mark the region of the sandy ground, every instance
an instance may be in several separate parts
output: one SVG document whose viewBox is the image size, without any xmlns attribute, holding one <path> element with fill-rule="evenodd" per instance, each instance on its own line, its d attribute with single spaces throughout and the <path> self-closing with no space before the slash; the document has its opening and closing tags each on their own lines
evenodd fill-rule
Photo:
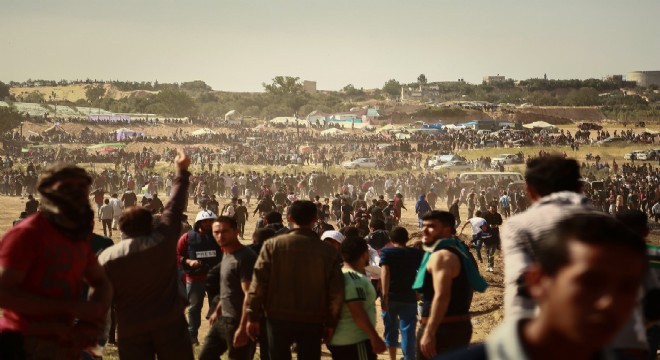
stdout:
<svg viewBox="0 0 660 360">
<path fill-rule="evenodd" d="M 495 273 L 489 273 L 485 271 L 484 264 L 480 264 L 480 270 L 490 285 L 489 289 L 483 294 L 475 294 L 472 307 L 474 331 L 473 342 L 483 341 L 497 324 L 501 323 L 502 317 L 503 289 L 502 262 L 499 254 L 496 254 Z M 0 235 L 5 232 L 24 207 L 25 199 L 0 195 Z M 609 148 L 583 147 L 579 153 L 571 154 L 580 160 L 584 159 L 586 152 L 601 153 L 605 162 L 616 158 L 619 163 L 623 162 L 622 154 L 635 148 L 656 148 L 656 145 L 630 145 L 623 147 Z M 411 233 L 418 238 L 417 222 L 414 211 L 404 211 L 402 223 Z M 129 126 L 135 130 L 141 130 L 150 135 L 160 135 L 170 133 L 174 128 L 167 126 Z M 486 149 L 466 152 L 461 153 L 471 159 L 481 156 L 492 155 L 491 153 L 511 153 L 513 149 Z M 24 127 L 23 132 L 29 130 L 39 132 L 48 126 L 27 123 Z M 78 133 L 85 125 L 76 124 L 64 124 L 66 131 Z M 167 144 L 147 144 L 133 144 L 128 148 L 155 147 L 174 146 Z M 95 132 L 109 132 L 117 128 L 114 126 L 99 125 L 94 127 Z M 107 359 L 117 359 L 116 348 L 107 346 Z M 208 330 L 208 322 L 203 322 L 200 332 L 200 342 Z M 521 150 L 526 154 L 536 154 L 540 148 L 526 148 Z M 193 125 L 182 125 L 185 132 L 193 131 L 201 127 Z M 251 218 L 245 233 L 250 233 L 254 230 L 255 222 Z M 187 215 L 193 220 L 197 211 L 192 204 Z M 380 334 L 383 330 L 382 321 L 378 316 L 377 327 Z M 461 210 L 463 219 L 467 219 L 467 213 L 464 206 Z M 652 239 L 657 244 L 660 236 L 654 232 Z M 566 130 L 575 131 L 575 126 L 561 126 Z M 614 125 L 608 130 L 623 129 L 622 126 Z M 408 198 L 407 202 L 411 209 L 415 201 Z M 96 223 L 96 231 L 102 231 L 100 223 Z M 309 171 L 313 167 L 303 167 L 301 171 Z M 115 242 L 119 241 L 118 233 L 112 238 Z M 380 355 L 378 359 L 387 359 L 387 355 Z M 254 210 L 254 203 L 249 208 L 250 212 Z M 228 199 L 220 199 L 221 205 Z M 470 234 L 470 229 L 466 228 L 466 235 Z M 245 169 L 238 164 L 237 170 Z M 447 209 L 442 204 L 440 209 Z M 330 354 L 326 350 L 327 359 Z M 560 148 L 554 150 L 565 151 Z M 250 170 L 259 170 L 254 167 Z"/>
<path fill-rule="evenodd" d="M 478 342 L 483 340 L 500 321 L 502 317 L 501 305 L 503 300 L 502 275 L 502 264 L 498 254 L 496 260 L 495 273 L 487 273 L 484 264 L 480 264 L 480 269 L 491 286 L 484 294 L 476 293 L 472 305 L 474 330 L 473 341 Z M 0 196 L 0 203 L 2 207 L 0 211 L 0 233 L 4 233 L 10 227 L 12 222 L 24 207 L 25 199 L 14 197 Z M 406 227 L 410 233 L 418 233 L 416 217 L 413 210 L 403 211 L 402 225 Z M 208 322 L 204 321 L 200 330 L 199 340 L 202 341 L 208 330 Z M 106 351 L 109 359 L 116 359 L 116 348 L 112 346 L 107 346 Z M 196 206 L 191 201 L 187 214 L 193 220 L 197 212 Z M 250 234 L 254 231 L 255 225 L 254 219 L 250 219 L 246 229 L 246 234 Z M 382 319 L 377 315 L 377 329 L 379 333 L 383 333 Z M 101 224 L 97 222 L 94 227 L 97 232 L 102 232 Z M 113 238 L 115 242 L 119 241 L 118 233 L 113 233 Z M 462 219 L 467 217 L 466 209 L 462 209 Z M 407 200 L 408 205 L 411 209 L 414 204 L 411 200 Z M 325 358 L 329 358 L 329 352 L 324 348 Z M 381 354 L 378 359 L 387 359 L 386 354 Z M 253 202 L 248 210 L 253 211 L 255 205 Z M 206 314 L 206 302 L 202 313 Z M 378 302 L 377 310 L 380 314 L 380 306 Z M 471 230 L 465 228 L 468 236 Z M 221 204 L 229 199 L 222 199 Z M 201 347 L 196 347 L 197 353 Z M 418 239 L 418 235 L 412 239 Z M 251 241 L 243 241 L 247 244 Z"/>
</svg>

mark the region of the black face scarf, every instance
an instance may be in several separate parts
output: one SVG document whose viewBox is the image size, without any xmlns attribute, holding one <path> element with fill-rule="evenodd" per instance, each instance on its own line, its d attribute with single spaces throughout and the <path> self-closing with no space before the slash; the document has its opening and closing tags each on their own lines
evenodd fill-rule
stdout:
<svg viewBox="0 0 660 360">
<path fill-rule="evenodd" d="M 75 241 L 87 241 L 91 237 L 93 229 L 94 213 L 89 203 L 86 192 L 82 189 L 78 188 L 67 188 L 56 191 L 49 189 L 39 189 L 42 196 L 40 209 L 49 221 L 61 232 L 68 237 Z"/>
</svg>

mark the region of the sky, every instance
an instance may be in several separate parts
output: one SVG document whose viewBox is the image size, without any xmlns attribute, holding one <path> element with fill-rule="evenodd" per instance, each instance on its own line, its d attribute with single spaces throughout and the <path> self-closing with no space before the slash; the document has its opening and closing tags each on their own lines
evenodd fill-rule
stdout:
<svg viewBox="0 0 660 360">
<path fill-rule="evenodd" d="M 470 83 L 480 83 L 485 75 L 503 75 L 517 80 L 547 76 L 552 79 L 595 78 L 641 70 L 660 70 L 660 1 L 655 0 L 369 0 L 74 0 L 1 0 L 0 12 L 0 81 L 23 81 L 29 79 L 70 80 L 86 78 L 108 80 L 176 82 L 202 80 L 218 91 L 263 91 L 262 84 L 281 74 L 317 82 L 318 90 L 339 90 L 349 83 L 358 88 L 380 88 L 389 78 L 410 84 L 423 72 L 429 81 L 454 81 L 461 78 Z"/>
</svg>

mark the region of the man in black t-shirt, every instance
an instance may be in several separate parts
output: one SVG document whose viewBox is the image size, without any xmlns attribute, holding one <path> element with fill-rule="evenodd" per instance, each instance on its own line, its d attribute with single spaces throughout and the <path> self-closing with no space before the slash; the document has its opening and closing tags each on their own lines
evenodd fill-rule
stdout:
<svg viewBox="0 0 660 360">
<path fill-rule="evenodd" d="M 234 218 L 223 216 L 216 218 L 212 226 L 213 236 L 224 253 L 220 265 L 220 300 L 216 309 L 209 319 L 211 325 L 199 357 L 200 360 L 217 360 L 227 351 L 229 359 L 243 359 L 248 360 L 252 359 L 256 345 L 248 339 L 246 329 L 247 319 L 244 314 L 245 295 L 249 288 L 257 256 L 251 249 L 240 243 L 238 237 L 239 233 L 238 224 Z"/>
</svg>

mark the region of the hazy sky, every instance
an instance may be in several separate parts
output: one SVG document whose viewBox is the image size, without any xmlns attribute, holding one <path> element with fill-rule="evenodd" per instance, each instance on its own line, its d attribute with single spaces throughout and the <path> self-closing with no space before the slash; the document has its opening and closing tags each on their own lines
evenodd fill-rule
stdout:
<svg viewBox="0 0 660 360">
<path fill-rule="evenodd" d="M 430 82 L 463 79 L 478 84 L 484 75 L 502 74 L 515 79 L 542 77 L 545 72 L 551 78 L 596 78 L 638 70 L 660 70 L 660 0 L 389 0 L 188 0 L 1 0 L 0 7 L 0 80 L 53 79 L 92 79 L 173 82 L 204 80 L 216 90 L 239 91 L 262 91 L 261 84 L 278 75 L 288 75 L 316 81 L 319 89 L 337 90 L 350 83 L 359 88 L 381 87 L 390 78 L 412 83 L 423 72 Z"/>
</svg>

